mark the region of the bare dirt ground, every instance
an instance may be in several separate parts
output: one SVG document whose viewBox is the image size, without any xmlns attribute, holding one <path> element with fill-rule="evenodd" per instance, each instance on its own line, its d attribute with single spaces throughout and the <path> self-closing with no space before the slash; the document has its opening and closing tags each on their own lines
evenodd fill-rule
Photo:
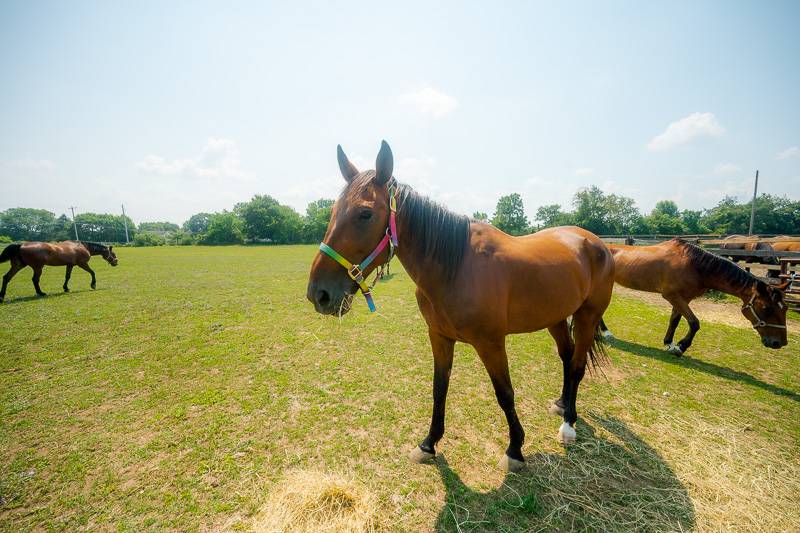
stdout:
<svg viewBox="0 0 800 533">
<path fill-rule="evenodd" d="M 716 301 L 703 297 L 692 301 L 690 306 L 700 320 L 722 324 L 734 327 L 748 329 L 752 327 L 748 320 L 741 313 L 736 302 L 730 300 Z M 620 295 L 636 298 L 647 303 L 670 309 L 670 305 L 660 294 L 633 290 L 615 284 L 615 292 Z"/>
</svg>

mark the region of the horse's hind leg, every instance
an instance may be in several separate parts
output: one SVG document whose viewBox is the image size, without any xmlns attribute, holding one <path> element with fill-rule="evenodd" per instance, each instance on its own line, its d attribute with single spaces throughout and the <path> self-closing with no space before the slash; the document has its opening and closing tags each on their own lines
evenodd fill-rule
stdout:
<svg viewBox="0 0 800 533">
<path fill-rule="evenodd" d="M 47 296 L 41 289 L 39 283 L 43 269 L 42 265 L 37 267 L 32 267 L 34 271 L 34 276 L 33 274 L 32 281 L 37 295 L 42 296 Z"/>
<path fill-rule="evenodd" d="M 501 467 L 510 471 L 520 470 L 524 465 L 524 458 L 521 452 L 521 447 L 524 442 L 524 431 L 519 421 L 514 404 L 514 392 L 510 377 L 504 339 L 490 341 L 475 346 L 493 384 L 497 400 L 506 417 L 509 428 L 509 445 L 504 456 L 501 460 Z"/>
<path fill-rule="evenodd" d="M 91 288 L 94 289 L 96 288 L 96 277 L 94 271 L 85 263 L 81 264 L 78 264 L 79 267 L 89 273 L 90 273 L 91 277 Z"/>
<path fill-rule="evenodd" d="M 565 320 L 547 329 L 556 343 L 559 355 L 562 361 L 563 369 L 563 382 L 561 396 L 549 407 L 549 413 L 558 416 L 563 416 L 566 404 L 566 396 L 568 385 L 568 378 L 570 371 L 570 364 L 574 348 L 574 344 L 571 337 L 568 322 Z"/>
<path fill-rule="evenodd" d="M 0 303 L 2 303 L 5 297 L 7 286 L 10 281 L 16 274 L 20 270 L 26 266 L 15 260 L 12 260 L 11 267 L 7 273 L 3 276 L 2 281 L 2 287 L 0 290 Z"/>
<path fill-rule="evenodd" d="M 605 339 L 612 340 L 614 339 L 614 335 L 613 334 L 610 330 L 605 323 L 603 318 L 601 317 L 599 326 L 602 333 Z"/>
<path fill-rule="evenodd" d="M 65 278 L 64 282 L 63 287 L 64 292 L 69 292 L 68 283 L 70 279 L 72 270 L 73 269 L 73 265 L 67 265 L 66 270 Z"/>
<path fill-rule="evenodd" d="M 573 326 L 574 348 L 572 356 L 568 364 L 565 363 L 565 387 L 564 397 L 565 403 L 563 416 L 564 420 L 558 432 L 558 438 L 564 445 L 576 441 L 576 433 L 574 426 L 577 420 L 576 400 L 579 385 L 584 376 L 589 353 L 595 342 L 595 335 L 598 328 L 602 313 L 585 307 L 578 310 L 573 317 Z"/>
</svg>

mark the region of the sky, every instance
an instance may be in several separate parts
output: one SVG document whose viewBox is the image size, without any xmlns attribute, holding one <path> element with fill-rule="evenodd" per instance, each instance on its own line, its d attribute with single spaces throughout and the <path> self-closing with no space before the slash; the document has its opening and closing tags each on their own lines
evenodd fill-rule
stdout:
<svg viewBox="0 0 800 533">
<path fill-rule="evenodd" d="M 382 138 L 395 152 L 395 176 L 460 213 L 486 212 L 491 216 L 499 196 L 519 191 L 530 219 L 541 205 L 558 203 L 568 209 L 575 191 L 595 184 L 607 192 L 631 196 L 645 214 L 661 199 L 675 200 L 681 209 L 713 208 L 726 194 L 749 199 L 755 170 L 760 169 L 759 192 L 800 198 L 800 2 L 348 2 L 15 2 L 0 2 L 0 211 L 12 207 L 42 207 L 61 215 L 69 210 L 119 213 L 122 203 L 133 220 L 182 222 L 194 213 L 220 211 L 257 194 L 269 194 L 303 212 L 311 200 L 335 197 L 343 184 L 335 157 L 339 143 L 361 171 L 372 167 Z"/>
</svg>

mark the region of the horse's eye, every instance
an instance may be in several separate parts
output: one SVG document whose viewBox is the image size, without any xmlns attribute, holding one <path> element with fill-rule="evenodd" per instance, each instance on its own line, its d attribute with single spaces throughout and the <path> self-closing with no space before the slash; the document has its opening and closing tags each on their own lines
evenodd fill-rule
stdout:
<svg viewBox="0 0 800 533">
<path fill-rule="evenodd" d="M 368 209 L 363 209 L 359 214 L 359 219 L 363 220 L 367 220 L 371 219 L 372 215 L 372 211 Z"/>
</svg>

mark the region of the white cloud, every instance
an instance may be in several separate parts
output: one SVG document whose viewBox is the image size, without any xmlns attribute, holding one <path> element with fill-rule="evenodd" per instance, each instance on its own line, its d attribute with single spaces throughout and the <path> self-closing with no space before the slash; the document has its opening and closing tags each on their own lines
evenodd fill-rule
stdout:
<svg viewBox="0 0 800 533">
<path fill-rule="evenodd" d="M 21 159 L 7 162 L 8 167 L 17 170 L 21 170 L 39 172 L 48 172 L 55 169 L 55 165 L 52 161 L 45 159 Z"/>
<path fill-rule="evenodd" d="M 142 171 L 153 174 L 212 179 L 223 178 L 245 178 L 249 176 L 242 168 L 238 148 L 235 141 L 227 139 L 209 138 L 198 156 L 193 158 L 177 159 L 169 159 L 156 155 L 149 155 L 136 165 Z"/>
<path fill-rule="evenodd" d="M 730 163 L 723 164 L 719 164 L 714 167 L 713 173 L 717 175 L 734 174 L 740 172 L 741 168 L 737 165 Z"/>
<path fill-rule="evenodd" d="M 574 174 L 577 176 L 588 176 L 594 174 L 595 170 L 594 168 L 588 167 L 580 167 L 575 170 Z"/>
<path fill-rule="evenodd" d="M 794 146 L 787 149 L 779 153 L 776 157 L 778 159 L 786 159 L 800 155 L 800 147 Z"/>
<path fill-rule="evenodd" d="M 430 115 L 436 118 L 440 118 L 454 111 L 458 105 L 458 101 L 453 97 L 431 87 L 426 87 L 417 91 L 401 95 L 400 100 L 402 104 L 408 105 L 414 108 L 419 112 L 425 115 Z"/>
<path fill-rule="evenodd" d="M 666 151 L 678 146 L 686 144 L 698 138 L 705 137 L 719 137 L 725 133 L 725 128 L 720 125 L 713 113 L 707 112 L 703 113 L 694 113 L 677 121 L 670 124 L 663 133 L 659 134 L 650 141 L 647 146 L 650 151 Z"/>
</svg>

